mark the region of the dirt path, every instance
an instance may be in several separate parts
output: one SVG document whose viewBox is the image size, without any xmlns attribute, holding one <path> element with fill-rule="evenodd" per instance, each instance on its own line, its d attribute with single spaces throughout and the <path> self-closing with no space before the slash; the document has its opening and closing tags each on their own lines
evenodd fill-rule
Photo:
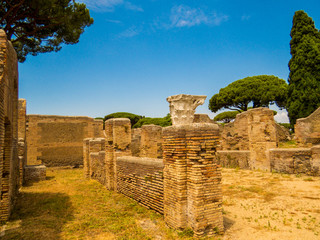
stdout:
<svg viewBox="0 0 320 240">
<path fill-rule="evenodd" d="M 84 179 L 82 169 L 47 169 L 47 180 L 22 188 L 16 210 L 11 220 L 7 225 L 0 227 L 0 239 L 6 240 L 11 239 L 125 239 L 192 239 L 192 232 L 187 230 L 182 232 L 175 231 L 166 227 L 162 216 L 139 205 L 134 201 L 114 192 L 109 191 L 96 181 Z M 276 174 L 233 169 L 223 169 L 223 208 L 226 231 L 224 236 L 218 236 L 210 239 L 257 240 L 286 239 L 320 240 L 320 177 L 312 177 Z"/>
</svg>

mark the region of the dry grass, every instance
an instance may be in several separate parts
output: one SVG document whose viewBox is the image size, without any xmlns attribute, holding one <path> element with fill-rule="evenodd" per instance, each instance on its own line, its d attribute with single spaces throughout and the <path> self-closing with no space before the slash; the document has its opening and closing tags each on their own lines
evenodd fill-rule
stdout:
<svg viewBox="0 0 320 240">
<path fill-rule="evenodd" d="M 312 240 L 320 239 L 320 210 L 320 194 L 319 190 L 320 182 L 320 177 L 297 176 L 293 175 L 234 169 L 223 169 L 223 204 L 226 232 L 223 239 L 243 239 L 247 240 L 254 239 L 264 240 L 275 239 L 301 239 Z"/>
<path fill-rule="evenodd" d="M 82 169 L 47 169 L 47 180 L 22 188 L 21 194 L 15 213 L 7 224 L 0 229 L 0 238 L 5 240 L 12 239 L 125 239 L 192 239 L 192 231 L 188 230 L 181 232 L 169 229 L 165 224 L 162 216 L 139 205 L 134 201 L 114 192 L 108 190 L 96 181 L 84 179 L 82 175 Z M 299 176 L 234 169 L 223 169 L 223 212 L 226 231 L 225 235 L 209 239 L 247 239 L 304 239 L 311 240 L 320 238 L 320 177 Z"/>
<path fill-rule="evenodd" d="M 0 227 L 0 238 L 4 240 L 19 239 L 43 239 L 47 240 L 54 239 L 121 239 L 125 240 L 130 239 L 192 239 L 192 232 L 188 229 L 184 231 L 175 231 L 167 227 L 161 215 L 153 211 L 147 209 L 141 206 L 134 201 L 122 195 L 108 190 L 96 181 L 84 179 L 82 169 L 49 169 L 47 171 L 47 180 L 22 188 L 20 197 L 14 214 L 9 222 L 4 226 Z"/>
</svg>

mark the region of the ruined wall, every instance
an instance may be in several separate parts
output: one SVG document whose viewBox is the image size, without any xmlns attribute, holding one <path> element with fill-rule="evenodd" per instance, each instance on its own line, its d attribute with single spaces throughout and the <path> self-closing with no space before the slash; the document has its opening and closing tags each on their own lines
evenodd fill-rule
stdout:
<svg viewBox="0 0 320 240">
<path fill-rule="evenodd" d="M 83 164 L 83 139 L 90 137 L 102 137 L 103 122 L 100 120 L 94 120 L 93 118 L 85 117 L 55 116 L 53 115 L 27 115 L 27 122 L 28 126 L 27 131 L 27 165 L 34 165 L 43 164 L 47 166 L 78 166 Z"/>
<path fill-rule="evenodd" d="M 133 128 L 132 131 L 131 144 L 131 148 L 132 156 L 139 157 L 140 155 L 141 138 L 141 128 Z"/>
<path fill-rule="evenodd" d="M 255 108 L 242 113 L 238 114 L 234 122 L 225 125 L 221 130 L 220 150 L 241 150 L 250 151 L 250 168 L 253 169 L 270 170 L 270 160 L 268 155 L 269 149 L 277 147 L 279 139 L 277 132 L 277 128 L 273 116 L 273 111 L 267 108 Z"/>
<path fill-rule="evenodd" d="M 238 167 L 242 169 L 249 169 L 251 168 L 250 157 L 250 151 L 238 150 L 228 150 L 224 151 L 217 151 L 217 163 L 223 167 L 237 168 Z"/>
<path fill-rule="evenodd" d="M 148 158 L 131 157 L 127 156 L 128 157 L 118 157 L 116 163 L 117 187 L 117 191 L 127 196 L 132 198 L 148 208 L 155 210 L 163 215 L 163 167 L 164 167 L 162 159 Z"/>
<path fill-rule="evenodd" d="M 6 221 L 10 214 L 18 192 L 20 179 L 19 174 L 18 141 L 18 66 L 16 53 L 11 44 L 7 39 L 4 31 L 0 29 L 0 197 L 0 221 Z"/>
<path fill-rule="evenodd" d="M 116 161 L 117 157 L 127 156 L 131 156 L 130 143 L 131 145 L 131 123 L 129 119 L 125 118 L 114 118 L 106 121 L 105 123 L 106 145 L 106 185 L 108 189 L 113 190 L 117 190 L 116 171 Z"/>
<path fill-rule="evenodd" d="M 157 125 L 145 125 L 141 127 L 140 157 L 158 158 L 162 158 L 162 127 Z"/>
<path fill-rule="evenodd" d="M 295 126 L 295 138 L 298 143 L 303 146 L 308 146 L 320 143 L 320 108 L 316 109 L 312 114 L 305 118 L 303 118 L 297 119 Z"/>
<path fill-rule="evenodd" d="M 219 129 L 217 125 L 213 124 L 194 124 L 190 125 L 181 125 L 163 128 L 163 132 L 164 144 L 163 143 L 164 159 L 164 219 L 169 226 L 176 228 L 192 228 L 196 237 L 215 234 L 217 232 L 223 232 L 222 203 L 221 174 L 221 170 L 217 162 L 215 153 L 219 140 Z"/>
<path fill-rule="evenodd" d="M 319 171 L 320 163 L 320 146 L 316 146 L 311 148 L 303 148 L 281 149 L 270 149 L 270 154 L 271 170 L 278 172 L 292 174 L 303 174 L 316 176 L 320 176 L 320 169 Z"/>
<path fill-rule="evenodd" d="M 19 99 L 18 104 L 18 155 L 19 159 L 20 179 L 20 185 L 22 185 L 24 180 L 24 166 L 26 165 L 27 155 L 26 133 L 26 100 L 24 99 Z"/>
</svg>

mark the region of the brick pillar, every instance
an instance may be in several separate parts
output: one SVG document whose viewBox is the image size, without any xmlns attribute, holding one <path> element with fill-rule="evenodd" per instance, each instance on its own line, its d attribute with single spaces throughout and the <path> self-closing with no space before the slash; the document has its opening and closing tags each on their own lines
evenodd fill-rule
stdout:
<svg viewBox="0 0 320 240">
<path fill-rule="evenodd" d="M 216 150 L 219 140 L 219 132 L 217 124 L 196 124 L 167 127 L 163 129 L 164 145 L 163 143 L 164 157 L 164 219 L 169 226 L 176 228 L 185 228 L 190 227 L 194 232 L 197 237 L 214 235 L 216 232 L 223 233 L 222 200 L 221 177 L 221 170 L 216 161 Z"/>
<path fill-rule="evenodd" d="M 83 161 L 84 175 L 86 178 L 90 178 L 90 170 L 89 153 L 90 153 L 89 150 L 89 141 L 92 139 L 90 138 L 85 138 L 83 141 Z"/>
<path fill-rule="evenodd" d="M 140 153 L 140 157 L 158 158 L 162 158 L 162 127 L 157 125 L 145 125 L 141 127 L 141 138 Z"/>
<path fill-rule="evenodd" d="M 94 138 L 89 140 L 89 174 L 91 178 L 93 176 L 93 172 L 94 168 L 93 166 L 95 163 L 91 157 L 92 155 L 97 154 L 101 151 L 105 151 L 105 139 L 103 138 Z"/>
<path fill-rule="evenodd" d="M 106 145 L 106 185 L 109 190 L 116 190 L 116 161 L 117 157 L 126 156 L 131 156 L 130 143 L 131 145 L 131 124 L 129 119 L 125 118 L 114 118 L 106 121 L 105 123 Z"/>
</svg>

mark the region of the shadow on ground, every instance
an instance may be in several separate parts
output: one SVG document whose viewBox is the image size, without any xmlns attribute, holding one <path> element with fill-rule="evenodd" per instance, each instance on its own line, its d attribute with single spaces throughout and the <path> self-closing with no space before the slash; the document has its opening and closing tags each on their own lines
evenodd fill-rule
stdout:
<svg viewBox="0 0 320 240">
<path fill-rule="evenodd" d="M 3 226 L 0 235 L 0 239 L 6 240 L 13 239 L 25 239 L 23 240 L 32 239 L 60 239 L 61 230 L 66 223 L 74 218 L 73 213 L 74 211 L 68 195 L 60 193 L 43 193 L 21 192 L 15 208 L 13 212 L 14 212 L 7 225 Z"/>
</svg>

